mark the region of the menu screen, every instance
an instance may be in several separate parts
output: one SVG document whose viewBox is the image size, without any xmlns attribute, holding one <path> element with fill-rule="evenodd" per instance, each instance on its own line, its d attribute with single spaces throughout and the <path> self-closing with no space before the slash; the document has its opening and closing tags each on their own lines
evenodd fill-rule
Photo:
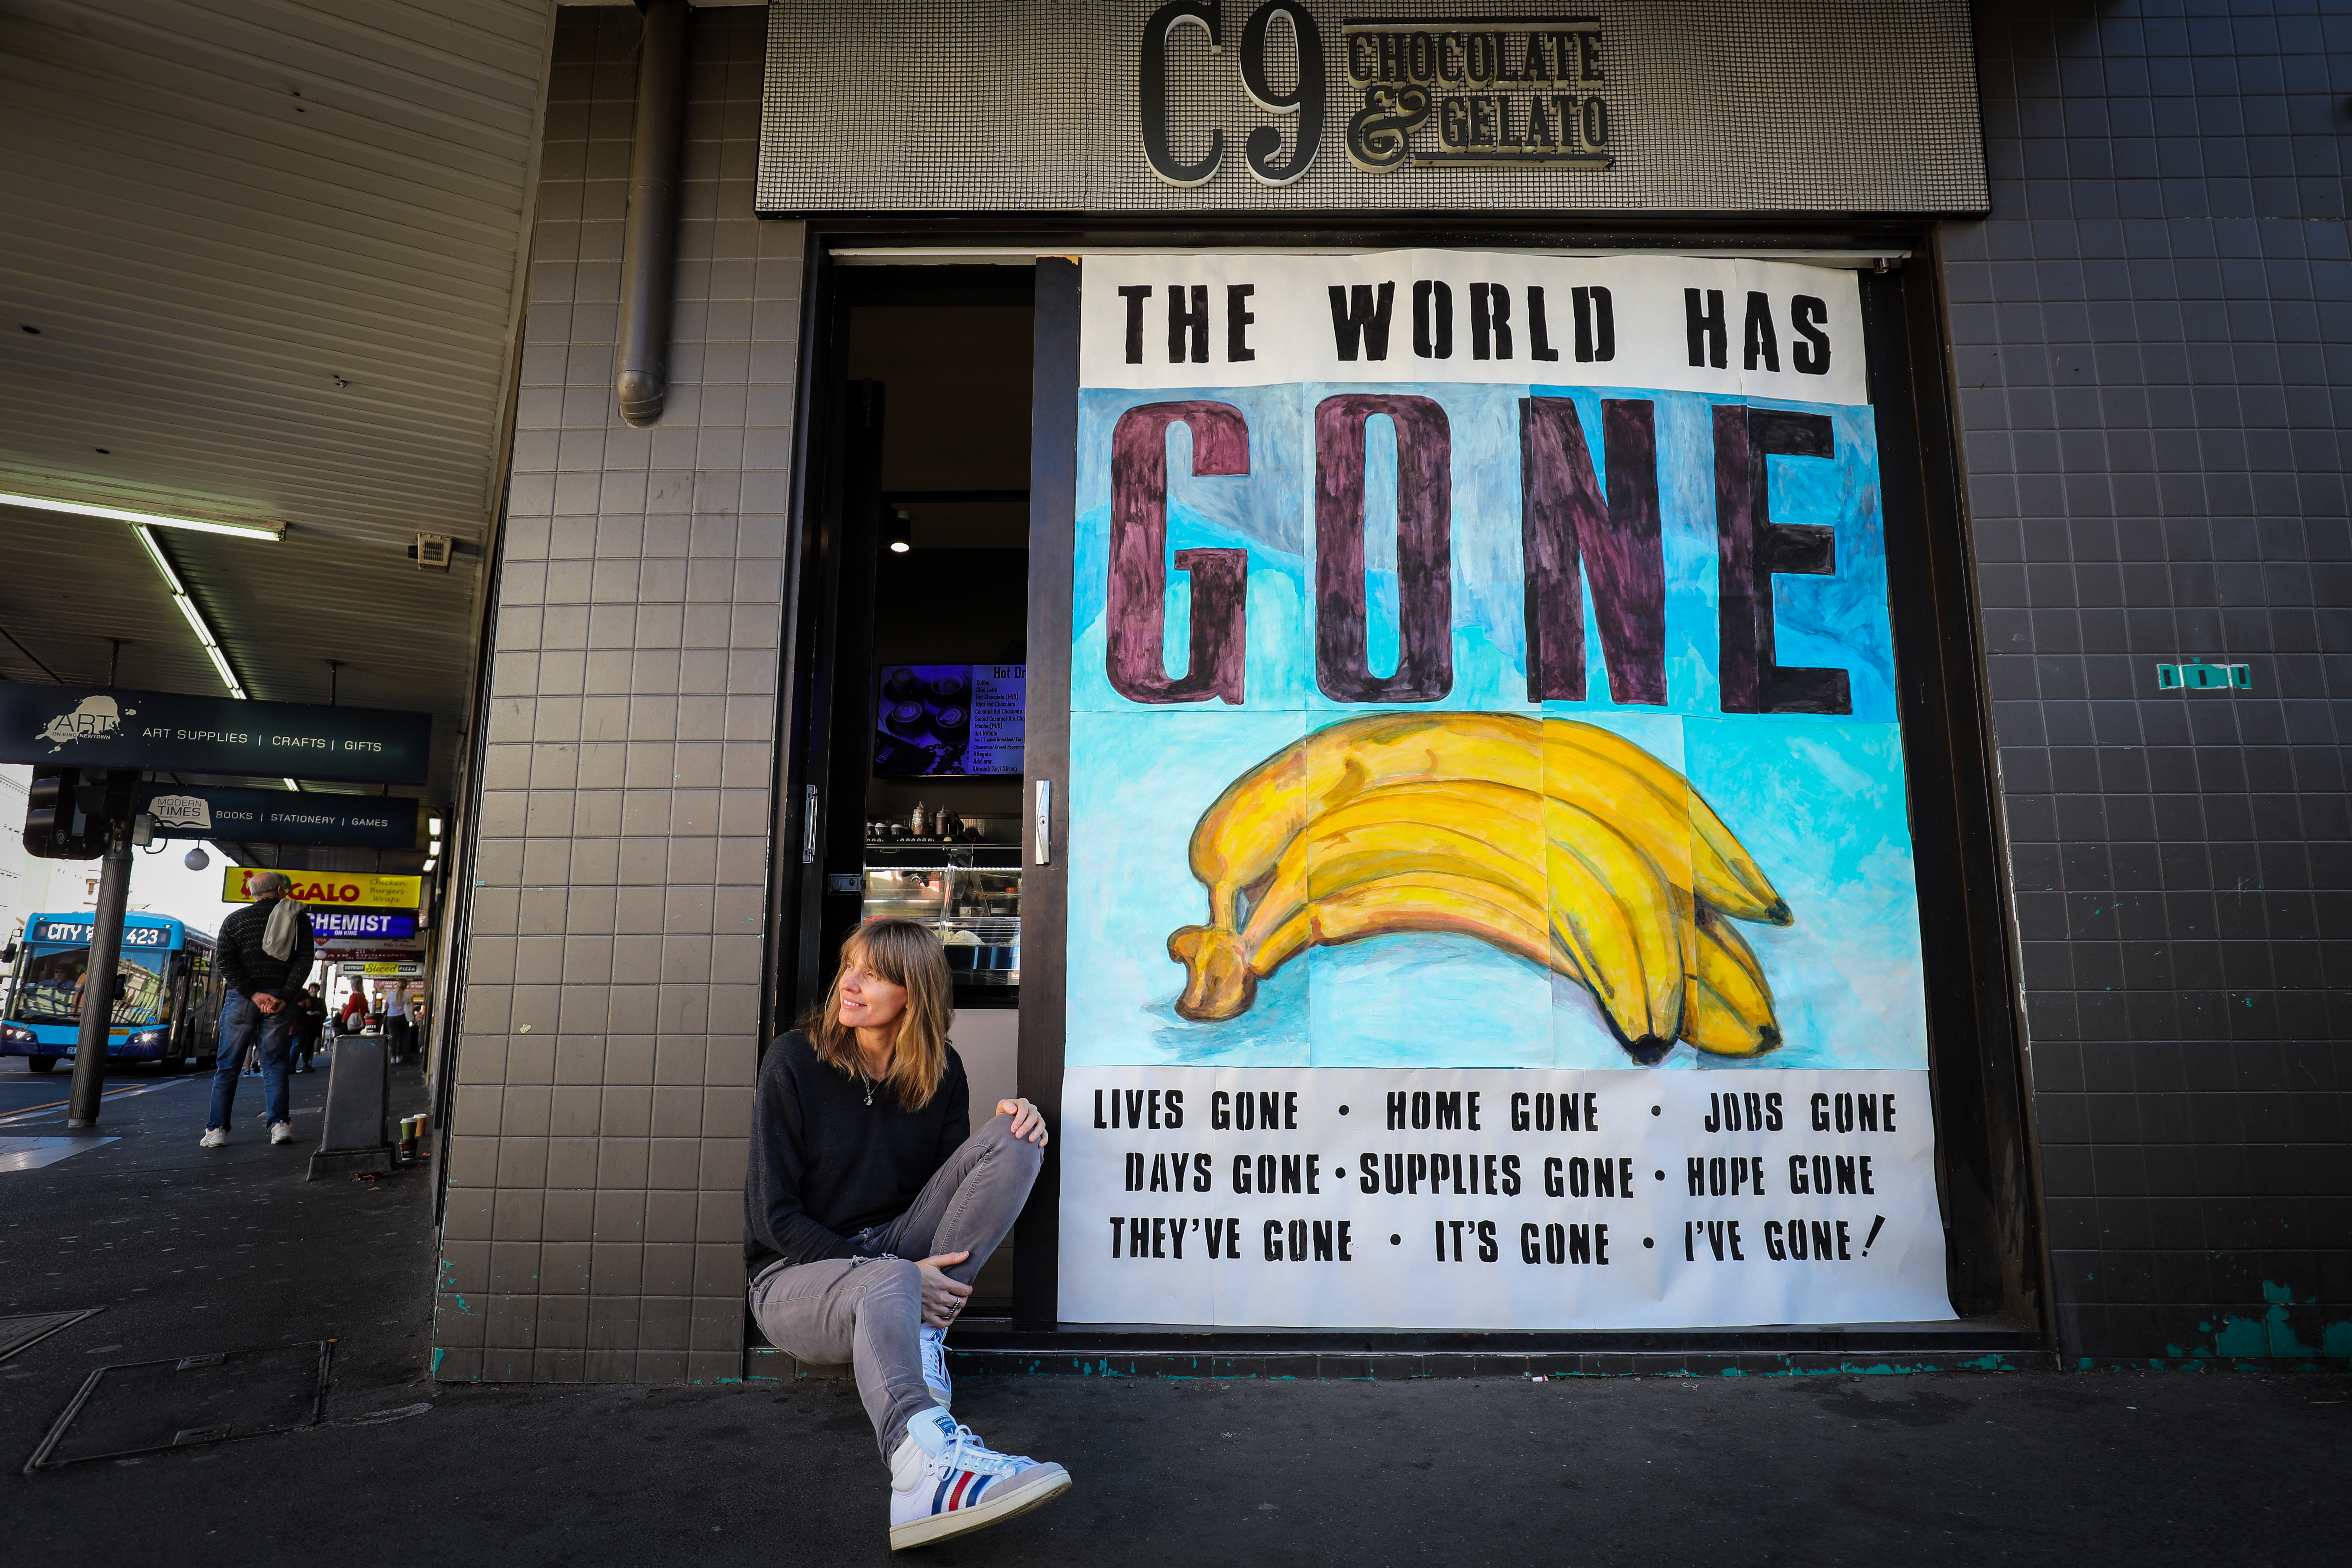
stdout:
<svg viewBox="0 0 2352 1568">
<path fill-rule="evenodd" d="M 874 772 L 878 776 L 1018 775 L 1023 772 L 1025 700 L 1025 665 L 899 665 L 881 666 L 877 683 Z"/>
</svg>

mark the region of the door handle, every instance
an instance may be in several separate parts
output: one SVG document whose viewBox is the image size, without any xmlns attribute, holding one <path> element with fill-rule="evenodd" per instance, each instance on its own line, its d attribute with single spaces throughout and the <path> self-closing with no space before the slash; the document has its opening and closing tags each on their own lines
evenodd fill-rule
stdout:
<svg viewBox="0 0 2352 1568">
<path fill-rule="evenodd" d="M 804 790 L 803 829 L 802 850 L 802 860 L 804 865 L 814 864 L 817 857 L 817 831 L 819 801 L 820 797 L 818 786 L 810 784 Z"/>
<path fill-rule="evenodd" d="M 1051 814 L 1052 783 L 1048 778 L 1035 781 L 1033 863 L 1041 867 L 1051 863 Z"/>
</svg>

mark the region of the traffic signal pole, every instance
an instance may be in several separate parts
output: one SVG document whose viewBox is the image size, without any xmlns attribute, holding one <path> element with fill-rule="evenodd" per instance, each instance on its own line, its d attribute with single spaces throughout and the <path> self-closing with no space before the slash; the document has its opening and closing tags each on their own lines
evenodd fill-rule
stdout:
<svg viewBox="0 0 2352 1568">
<path fill-rule="evenodd" d="M 83 984 L 83 999 L 67 1122 L 68 1131 L 92 1129 L 98 1124 L 118 976 L 122 933 L 132 867 L 131 824 L 126 819 L 108 824 L 97 907 Z"/>
</svg>

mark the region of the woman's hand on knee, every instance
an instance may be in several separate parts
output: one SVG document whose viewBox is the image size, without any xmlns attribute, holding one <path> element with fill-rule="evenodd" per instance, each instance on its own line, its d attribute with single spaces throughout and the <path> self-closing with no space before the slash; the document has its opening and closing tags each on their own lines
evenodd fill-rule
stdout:
<svg viewBox="0 0 2352 1568">
<path fill-rule="evenodd" d="M 973 1287 L 949 1277 L 942 1269 L 964 1262 L 970 1256 L 967 1250 L 929 1257 L 918 1262 L 921 1279 L 921 1318 L 926 1326 L 947 1329 L 964 1307 Z"/>
<path fill-rule="evenodd" d="M 1010 1099 L 998 1101 L 995 1113 L 1012 1118 L 1010 1131 L 1013 1137 L 1031 1142 L 1042 1148 L 1046 1144 L 1048 1138 L 1046 1125 L 1041 1110 L 1032 1102 L 1024 1099 Z"/>
</svg>

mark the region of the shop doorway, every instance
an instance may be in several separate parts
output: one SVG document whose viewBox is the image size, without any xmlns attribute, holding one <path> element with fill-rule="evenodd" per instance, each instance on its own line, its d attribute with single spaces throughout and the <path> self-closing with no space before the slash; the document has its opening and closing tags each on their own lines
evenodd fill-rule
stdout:
<svg viewBox="0 0 2352 1568">
<path fill-rule="evenodd" d="M 972 1032 L 958 1036 L 982 1101 L 990 1070 L 1045 1107 L 1063 1105 L 1066 1009 L 1087 972 L 1064 960 L 1070 888 L 1126 887 L 1129 867 L 1072 868 L 1073 589 L 1081 481 L 1080 264 L 1074 258 L 1024 252 L 1016 265 L 941 267 L 911 245 L 888 267 L 847 261 L 878 255 L 863 234 L 814 247 L 799 520 L 803 542 L 787 696 L 793 739 L 777 826 L 780 860 L 776 999 L 780 1026 L 822 994 L 840 938 L 868 912 L 921 913 L 947 923 L 994 916 L 981 877 L 971 916 L 961 914 L 954 846 L 910 843 L 914 804 L 973 817 L 982 845 L 1016 875 L 1020 967 L 991 991 L 976 973 L 958 997 Z M 1901 717 L 1925 962 L 1926 1062 L 1932 1071 L 1935 1184 L 1951 1302 L 1970 1332 L 2005 1344 L 2032 1342 L 2040 1294 L 2014 1040 L 2006 1011 L 2000 879 L 1982 750 L 1982 699 L 1967 629 L 1964 531 L 1954 507 L 1937 301 L 1920 276 L 1895 271 L 1857 279 L 1859 331 L 1871 373 L 1886 519 L 1885 555 L 1896 680 L 1888 692 Z M 1024 616 L 1022 775 L 891 773 L 878 765 L 888 748 L 943 744 L 920 713 L 907 734 L 887 724 L 887 683 L 934 659 L 968 683 L 943 692 L 907 684 L 897 695 L 920 707 L 969 706 L 971 671 L 995 650 L 1009 662 Z M 982 1312 L 1013 1317 L 1009 1343 L 1060 1343 L 1063 1165 L 1075 1141 L 1058 1139 L 1013 1242 L 982 1282 Z M 992 1010 L 1005 1030 L 995 1051 L 974 1047 Z M 1139 813 L 1167 807 L 1149 784 L 1129 792 Z M 1097 1172 L 1075 1184 L 1117 1187 Z M 935 867 L 907 858 L 948 849 Z M 1739 1331 L 1762 1344 L 1777 1331 Z M 1185 650 L 1167 647 L 1171 675 Z"/>
<path fill-rule="evenodd" d="M 1023 716 L 1028 612 L 1032 267 L 974 268 L 838 268 L 818 315 L 821 348 L 810 393 L 820 418 L 808 468 L 799 644 L 797 831 L 796 942 L 776 984 L 777 1030 L 822 1001 L 842 942 L 862 921 L 891 914 L 920 920 L 940 931 L 956 980 L 954 1045 L 967 1069 L 975 1123 L 1017 1090 L 1015 1058 L 1021 994 Z M 979 1279 L 974 1314 L 997 1317 L 1010 1311 L 1014 1247 L 1008 1244 Z"/>
</svg>

